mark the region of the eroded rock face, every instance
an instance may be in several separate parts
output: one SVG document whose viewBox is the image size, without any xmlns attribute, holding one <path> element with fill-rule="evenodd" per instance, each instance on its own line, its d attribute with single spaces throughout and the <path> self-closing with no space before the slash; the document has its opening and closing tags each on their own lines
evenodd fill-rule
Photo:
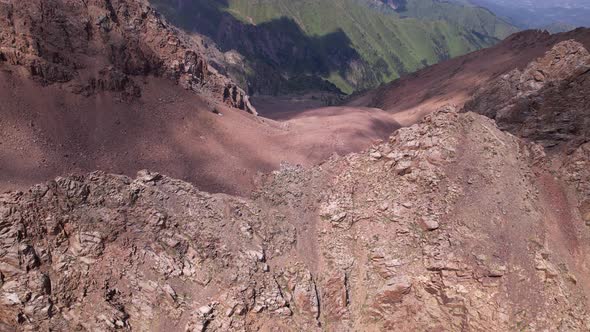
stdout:
<svg viewBox="0 0 590 332">
<path fill-rule="evenodd" d="M 222 330 L 243 325 L 244 315 L 251 311 L 277 311 L 287 306 L 275 276 L 267 271 L 265 260 L 288 251 L 293 240 L 294 228 L 274 223 L 278 216 L 263 212 L 249 201 L 198 192 L 189 184 L 144 172 L 136 180 L 97 173 L 80 178 L 61 178 L 47 184 L 38 186 L 24 196 L 17 194 L 2 197 L 2 248 L 1 269 L 3 278 L 1 320 L 6 323 L 44 329 L 71 330 L 75 329 L 100 330 L 131 327 L 138 330 L 145 330 L 153 326 L 163 329 L 170 324 L 217 327 Z M 36 206 L 28 211 L 15 209 L 24 200 Z M 231 323 L 233 315 L 241 318 L 239 323 Z M 294 285 L 299 285 L 299 279 L 293 278 Z M 223 322 L 209 322 L 220 317 Z"/>
<path fill-rule="evenodd" d="M 27 74 L 45 84 L 60 84 L 72 92 L 87 95 L 102 91 L 111 91 L 119 93 L 127 100 L 141 95 L 141 78 L 148 76 L 165 77 L 174 80 L 187 89 L 210 95 L 235 107 L 256 113 L 244 91 L 209 65 L 198 44 L 171 26 L 145 1 L 101 0 L 82 1 L 58 0 L 37 0 L 33 1 L 0 1 L 0 63 L 22 67 Z"/>
<path fill-rule="evenodd" d="M 521 137 L 536 141 L 546 147 L 550 147 L 567 145 L 570 149 L 574 149 L 582 143 L 590 138 L 589 124 L 590 100 L 590 55 L 583 45 L 573 40 L 569 40 L 557 44 L 543 57 L 529 64 L 523 71 L 515 70 L 482 87 L 470 102 L 465 104 L 464 110 L 476 112 L 495 119 L 501 129 L 507 130 Z"/>
<path fill-rule="evenodd" d="M 568 193 L 572 188 L 546 170 L 547 159 L 541 146 L 525 142 L 498 129 L 492 120 L 472 113 L 461 114 L 449 106 L 427 117 L 421 124 L 399 130 L 388 140 L 364 153 L 335 157 L 312 169 L 287 166 L 263 178 L 258 192 L 250 199 L 202 193 L 189 184 L 154 173 L 141 172 L 136 179 L 100 173 L 58 179 L 34 187 L 28 192 L 1 195 L 0 201 L 0 326 L 22 330 L 108 330 L 121 329 L 144 330 L 234 331 L 275 329 L 296 331 L 417 330 L 586 330 L 590 328 L 588 266 L 590 244 L 587 227 L 580 214 L 563 215 L 584 203 Z"/>
</svg>

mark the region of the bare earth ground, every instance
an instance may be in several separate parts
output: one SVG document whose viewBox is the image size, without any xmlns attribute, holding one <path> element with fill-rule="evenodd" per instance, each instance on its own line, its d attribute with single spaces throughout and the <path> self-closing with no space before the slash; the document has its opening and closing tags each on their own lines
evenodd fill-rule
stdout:
<svg viewBox="0 0 590 332">
<path fill-rule="evenodd" d="M 261 95 L 252 97 L 252 101 L 256 106 L 259 115 L 275 120 L 287 120 L 297 116 L 303 112 L 308 110 L 321 108 L 331 104 L 328 102 L 332 101 L 332 104 L 342 104 L 338 102 L 341 95 L 331 93 L 317 92 L 309 92 L 310 93 L 280 96 L 271 96 Z"/>
<path fill-rule="evenodd" d="M 576 42 L 567 41 L 521 73 L 502 75 L 536 54 L 532 51 L 520 52 L 518 48 L 542 49 L 559 38 L 527 31 L 484 54 L 472 55 L 418 72 L 414 81 L 404 79 L 373 95 L 366 94 L 341 107 L 321 107 L 312 100 L 270 99 L 260 105 L 260 118 L 178 88 L 173 82 L 148 76 L 135 77 L 143 95 L 129 103 L 106 91 L 87 97 L 72 94 L 62 85 L 43 86 L 23 77 L 20 67 L 0 66 L 0 157 L 1 186 L 15 189 L 71 172 L 86 174 L 59 177 L 21 192 L 0 195 L 0 330 L 68 330 L 305 331 L 590 331 L 590 245 L 590 144 L 585 130 L 571 130 L 570 124 L 587 115 L 587 99 L 573 98 L 566 108 L 561 100 L 575 93 L 584 95 L 589 56 Z M 535 97 L 535 107 L 561 117 L 524 117 L 525 122 L 540 122 L 537 144 L 501 130 L 492 118 L 448 106 L 430 114 L 438 104 L 453 102 L 460 105 L 478 89 L 477 82 L 490 82 L 490 98 L 480 98 L 481 104 L 502 106 L 498 114 L 523 105 L 521 98 Z M 546 154 L 541 141 L 576 142 L 570 155 Z M 142 170 L 133 178 L 88 170 L 130 174 L 145 168 L 167 175 Z M 238 193 L 245 198 L 201 191 Z M 283 161 L 311 167 L 281 165 Z M 523 97 L 523 86 L 533 89 Z M 561 72 L 577 74 L 563 78 Z"/>
<path fill-rule="evenodd" d="M 375 141 L 386 137 L 399 126 L 392 116 L 380 110 L 367 108 L 336 107 L 309 110 L 289 120 L 275 121 L 223 106 L 217 106 L 223 115 L 212 114 L 213 106 L 195 94 L 184 90 L 164 79 L 146 78 L 141 99 L 130 103 L 122 102 L 108 93 L 87 97 L 72 94 L 53 86 L 43 87 L 31 80 L 21 79 L 17 68 L 0 71 L 0 129 L 0 191 L 19 190 L 62 174 L 83 173 L 97 169 L 120 174 L 134 174 L 141 169 L 157 170 L 196 184 L 201 190 L 247 194 L 252 187 L 256 172 L 267 172 L 277 168 L 282 161 L 308 166 L 318 163 L 334 153 L 343 154 L 363 149 Z"/>
<path fill-rule="evenodd" d="M 259 118 L 221 103 L 252 111 L 248 97 L 229 80 L 212 70 L 194 45 L 167 24 L 141 0 L 0 2 L 0 190 L 23 189 L 36 182 L 28 191 L 0 194 L 0 331 L 109 331 L 113 330 L 256 331 L 590 331 L 590 134 L 587 130 L 589 55 L 580 45 L 569 40 L 523 72 L 514 72 L 562 40 L 574 38 L 589 46 L 590 29 L 553 36 L 536 31 L 516 34 L 496 47 L 433 66 L 338 107 L 321 107 L 325 99 L 261 99 Z M 449 106 L 433 112 L 440 104 L 453 103 L 461 106 L 483 83 L 490 91 L 468 103 L 476 111 L 496 106 L 495 119 Z M 547 153 L 543 148 L 568 144 L 571 154 Z M 95 171 L 136 174 L 134 178 Z M 520 119 L 528 126 L 523 140 Z M 522 117 L 500 117 L 513 111 Z"/>
</svg>

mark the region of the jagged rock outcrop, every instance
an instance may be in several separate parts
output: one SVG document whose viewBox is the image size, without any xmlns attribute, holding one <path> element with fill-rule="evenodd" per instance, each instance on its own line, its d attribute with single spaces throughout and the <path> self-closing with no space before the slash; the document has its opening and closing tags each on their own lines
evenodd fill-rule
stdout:
<svg viewBox="0 0 590 332">
<path fill-rule="evenodd" d="M 586 224 L 590 225 L 590 96 L 590 52 L 581 44 L 571 39 L 557 44 L 542 57 L 530 63 L 523 71 L 515 70 L 481 88 L 471 101 L 465 104 L 464 110 L 477 112 L 495 119 L 499 127 L 509 131 L 516 135 L 541 144 L 549 149 L 554 171 L 574 189 L 572 195 L 577 196 L 578 204 L 564 214 L 573 213 L 579 215 Z"/>
<path fill-rule="evenodd" d="M 517 135 L 540 143 L 546 147 L 567 144 L 572 150 L 590 139 L 590 96 L 590 54 L 582 44 L 572 40 L 568 40 L 557 44 L 541 58 L 532 62 L 523 70 L 514 70 L 490 83 L 483 86 L 470 101 L 465 104 L 464 110 L 476 112 L 495 119 L 501 129 L 505 129 Z"/>
<path fill-rule="evenodd" d="M 224 101 L 232 106 L 256 113 L 244 91 L 209 65 L 198 44 L 168 24 L 146 1 L 98 0 L 83 1 L 53 0 L 15 1 L 0 1 L 0 65 L 5 64 L 22 67 L 27 74 L 45 84 L 61 84 L 71 92 L 90 95 L 100 91 L 113 91 L 119 93 L 126 99 L 137 97 L 141 92 L 141 80 L 150 76 L 165 77 L 177 81 L 179 85 Z"/>
<path fill-rule="evenodd" d="M 124 329 L 141 330 L 237 331 L 262 329 L 347 331 L 364 330 L 484 330 L 495 331 L 518 330 L 582 331 L 590 329 L 588 262 L 590 251 L 590 237 L 582 216 L 575 208 L 581 202 L 571 192 L 577 190 L 548 171 L 548 159 L 540 145 L 525 142 L 498 129 L 491 119 L 472 113 L 460 114 L 451 106 L 426 117 L 421 124 L 399 130 L 388 140 L 363 153 L 333 158 L 310 170 L 287 165 L 261 179 L 259 190 L 249 199 L 202 193 L 189 184 L 154 173 L 140 172 L 135 179 L 99 173 L 78 177 L 64 177 L 32 188 L 26 193 L 11 193 L 0 196 L 0 323 L 4 329 L 105 330 Z"/>
</svg>

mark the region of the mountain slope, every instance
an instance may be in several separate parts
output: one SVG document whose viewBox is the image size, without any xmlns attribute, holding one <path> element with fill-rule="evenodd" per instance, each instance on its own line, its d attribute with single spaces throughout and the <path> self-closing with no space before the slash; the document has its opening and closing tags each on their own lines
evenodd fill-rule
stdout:
<svg viewBox="0 0 590 332">
<path fill-rule="evenodd" d="M 133 178 L 101 172 L 61 176 L 23 190 L 0 194 L 0 330 L 5 331 L 384 331 L 590 331 L 590 147 L 588 126 L 590 67 L 590 28 L 553 36 L 536 30 L 516 34 L 495 47 L 435 65 L 351 101 L 357 105 L 374 104 L 384 109 L 341 106 L 288 115 L 290 121 L 276 122 L 230 108 L 248 100 L 242 91 L 203 60 L 217 51 L 171 28 L 144 2 L 132 0 L 87 1 L 41 0 L 34 2 L 0 2 L 1 45 L 0 84 L 0 182 L 21 172 L 32 182 L 55 175 L 38 171 L 47 161 L 60 163 L 59 173 L 100 168 L 126 174 L 145 166 L 174 173 L 195 183 L 243 185 L 246 181 L 252 190 L 233 197 L 231 187 L 216 195 L 154 171 L 140 170 Z M 326 155 L 360 149 L 373 140 L 372 146 L 358 153 Z M 255 170 L 271 170 L 280 162 L 281 168 L 253 178 Z M 402 10 L 399 1 L 387 0 L 390 10 Z M 282 162 L 283 157 L 305 165 L 297 166 Z M 453 106 L 433 107 L 455 101 L 463 110 Z M 395 130 L 385 141 L 376 140 Z"/>
<path fill-rule="evenodd" d="M 187 89 L 209 95 L 230 105 L 256 113 L 248 101 L 248 96 L 228 78 L 218 74 L 208 63 L 198 46 L 163 20 L 152 8 L 142 1 L 92 1 L 81 3 L 70 3 L 64 0 L 36 1 L 25 2 L 7 1 L 0 3 L 0 64 L 19 67 L 20 74 L 46 85 L 54 85 L 71 93 L 88 96 L 105 91 L 119 93 L 122 99 L 131 100 L 141 95 L 141 88 L 137 79 L 148 75 L 167 78 Z"/>
<path fill-rule="evenodd" d="M 499 130 L 488 117 L 446 108 L 427 117 L 421 124 L 403 129 L 365 153 L 332 158 L 322 165 L 308 169 L 288 166 L 267 176 L 251 199 L 203 193 L 187 183 L 143 170 L 135 179 L 98 173 L 77 177 L 63 177 L 31 188 L 28 192 L 0 195 L 0 234 L 2 278 L 0 282 L 0 327 L 33 330 L 154 330 L 223 331 L 266 330 L 301 331 L 516 330 L 587 331 L 590 315 L 588 311 L 590 239 L 571 188 L 545 166 L 551 163 L 540 148 Z"/>
<path fill-rule="evenodd" d="M 537 59 L 522 70 L 516 69 L 483 86 L 470 101 L 466 103 L 464 109 L 486 115 L 495 120 L 501 128 L 521 137 L 536 141 L 548 148 L 556 148 L 563 145 L 568 146 L 571 152 L 581 144 L 590 141 L 590 98 L 587 93 L 590 89 L 590 53 L 583 45 L 572 40 L 567 40 L 556 45 L 541 58 Z"/>
<path fill-rule="evenodd" d="M 515 31 L 514 27 L 499 19 L 493 14 L 483 8 L 468 6 L 458 6 L 450 2 L 432 0 L 404 1 L 404 7 L 396 10 L 401 15 L 422 19 L 438 20 L 442 20 L 455 23 L 460 26 L 479 34 L 496 38 L 503 39 Z"/>
<path fill-rule="evenodd" d="M 454 104 L 460 107 L 474 95 L 478 89 L 485 86 L 497 78 L 515 69 L 523 69 L 532 61 L 543 55 L 559 42 L 571 39 L 575 40 L 590 48 L 590 29 L 582 28 L 570 32 L 551 35 L 547 32 L 533 30 L 516 33 L 495 46 L 452 59 L 429 67 L 356 97 L 347 103 L 351 106 L 363 106 L 376 107 L 409 119 L 401 125 L 411 125 L 425 115 L 446 104 Z"/>
<path fill-rule="evenodd" d="M 496 14 L 519 28 L 526 29 L 552 27 L 555 29 L 561 28 L 557 32 L 570 30 L 579 27 L 590 27 L 590 3 L 584 0 L 574 1 L 556 1 L 552 0 L 542 1 L 472 0 L 456 0 L 454 1 L 487 8 Z"/>
<path fill-rule="evenodd" d="M 0 191 L 19 190 L 58 175 L 99 170 L 134 175 L 139 169 L 150 168 L 184 179 L 210 191 L 246 194 L 251 190 L 256 172 L 276 170 L 283 161 L 310 166 L 335 153 L 346 153 L 363 148 L 376 139 L 384 138 L 398 126 L 392 116 L 376 109 L 343 107 L 313 110 L 309 114 L 314 121 L 298 118 L 291 121 L 277 122 L 259 118 L 237 109 L 241 108 L 255 113 L 245 92 L 216 68 L 209 58 L 215 47 L 194 36 L 188 36 L 167 23 L 146 1 L 136 0 L 85 1 L 54 0 L 0 1 Z"/>
<path fill-rule="evenodd" d="M 270 94 L 308 89 L 313 85 L 328 88 L 318 78 L 326 79 L 345 92 L 366 89 L 399 77 L 404 74 L 433 63 L 491 45 L 516 30 L 484 10 L 423 0 L 411 0 L 407 8 L 413 10 L 414 18 L 397 12 L 384 3 L 366 0 L 320 1 L 301 0 L 297 1 L 277 0 L 268 1 L 250 0 L 183 1 L 153 0 L 153 4 L 175 23 L 190 31 L 196 31 L 213 39 L 223 51 L 236 50 L 246 57 L 247 67 L 237 70 L 249 84 L 252 91 Z"/>
</svg>

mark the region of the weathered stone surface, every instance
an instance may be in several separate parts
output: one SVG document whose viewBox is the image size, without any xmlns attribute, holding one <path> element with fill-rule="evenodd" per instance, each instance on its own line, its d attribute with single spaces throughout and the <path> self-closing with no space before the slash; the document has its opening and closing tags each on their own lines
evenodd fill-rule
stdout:
<svg viewBox="0 0 590 332">
<path fill-rule="evenodd" d="M 546 147 L 553 147 L 566 144 L 572 150 L 590 138 L 588 118 L 590 101 L 589 93 L 590 89 L 590 54 L 582 44 L 572 40 L 568 40 L 557 44 L 541 58 L 529 64 L 523 71 L 515 70 L 483 86 L 470 101 L 465 104 L 464 110 L 476 112 L 495 119 L 499 127 L 521 137 L 536 141 Z"/>
<path fill-rule="evenodd" d="M 390 312 L 394 310 L 394 305 L 402 302 L 404 296 L 410 293 L 412 282 L 406 277 L 397 277 L 387 281 L 385 286 L 379 289 L 372 307 L 373 313 L 377 314 L 381 316 L 386 316 Z"/>
<path fill-rule="evenodd" d="M 309 169 L 288 166 L 261 178 L 258 190 L 249 199 L 201 192 L 188 183 L 143 170 L 134 179 L 101 173 L 63 177 L 31 188 L 27 193 L 0 194 L 0 322 L 10 330 L 151 330 L 226 331 L 262 330 L 313 331 L 398 330 L 473 330 L 508 331 L 518 326 L 539 330 L 588 330 L 590 320 L 585 283 L 590 240 L 583 219 L 590 206 L 584 193 L 588 188 L 586 145 L 582 145 L 559 170 L 551 172 L 549 158 L 538 145 L 527 143 L 498 129 L 491 119 L 472 113 L 459 113 L 451 106 L 427 116 L 422 123 L 396 132 L 388 141 L 372 148 L 386 156 L 376 159 L 367 152 L 334 158 Z M 411 160 L 411 172 L 398 173 L 391 161 Z"/>
</svg>

